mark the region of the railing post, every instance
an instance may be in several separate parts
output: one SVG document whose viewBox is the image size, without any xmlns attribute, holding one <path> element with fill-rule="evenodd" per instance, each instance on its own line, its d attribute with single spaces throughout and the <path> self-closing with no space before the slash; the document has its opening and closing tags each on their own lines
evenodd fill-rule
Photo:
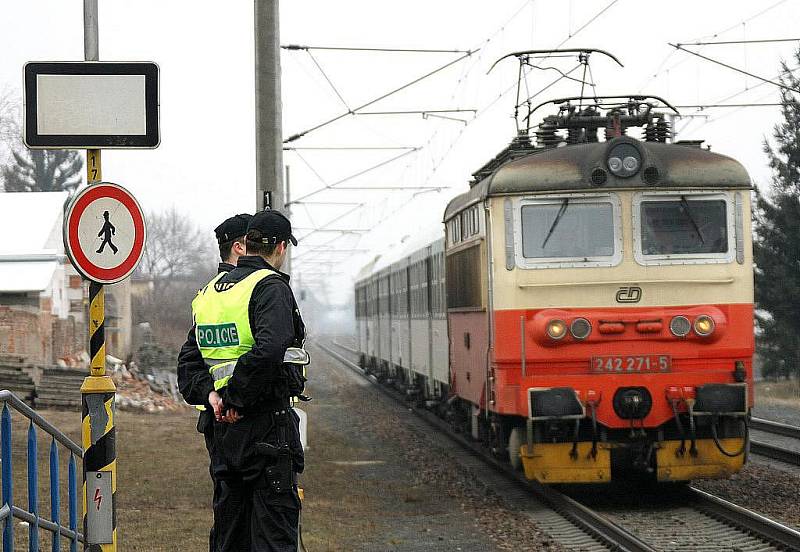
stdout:
<svg viewBox="0 0 800 552">
<path fill-rule="evenodd" d="M 38 501 L 38 457 L 37 434 L 35 426 L 31 419 L 29 426 L 28 435 L 27 461 L 28 481 L 28 508 L 31 514 L 35 517 L 35 521 L 29 524 L 29 552 L 39 552 L 39 524 Z"/>
<path fill-rule="evenodd" d="M 70 552 L 77 552 L 78 547 L 77 528 L 77 490 L 76 467 L 75 457 L 74 453 L 70 453 L 70 458 L 68 466 L 68 489 L 69 511 L 69 529 L 74 533 L 70 543 Z"/>
<path fill-rule="evenodd" d="M 54 437 L 51 441 L 50 452 L 50 484 L 51 506 L 51 521 L 58 526 L 60 526 L 60 508 L 59 459 L 58 448 Z M 60 531 L 56 530 L 53 534 L 52 543 L 52 552 L 60 552 Z"/>
<path fill-rule="evenodd" d="M 2 443 L 2 450 L 0 453 L 0 459 L 2 462 L 2 494 L 3 502 L 13 513 L 12 453 L 11 444 L 12 438 L 11 415 L 7 403 L 4 403 L 2 413 L 0 416 L 0 440 Z M 14 539 L 13 530 L 14 522 L 13 515 L 10 513 L 5 519 L 3 531 L 3 552 L 13 552 L 14 548 Z"/>
</svg>

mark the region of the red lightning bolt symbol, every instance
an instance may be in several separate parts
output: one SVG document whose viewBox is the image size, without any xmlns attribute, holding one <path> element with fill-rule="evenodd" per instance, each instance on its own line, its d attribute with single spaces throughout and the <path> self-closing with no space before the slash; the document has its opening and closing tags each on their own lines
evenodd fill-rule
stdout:
<svg viewBox="0 0 800 552">
<path fill-rule="evenodd" d="M 100 489 L 96 489 L 95 494 L 93 500 L 96 504 L 96 509 L 99 511 L 101 503 L 103 498 L 100 492 Z"/>
</svg>

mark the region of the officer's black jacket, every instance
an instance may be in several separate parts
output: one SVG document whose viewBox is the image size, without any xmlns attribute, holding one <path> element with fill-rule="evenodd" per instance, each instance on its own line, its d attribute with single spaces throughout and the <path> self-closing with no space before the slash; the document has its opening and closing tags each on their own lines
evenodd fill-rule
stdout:
<svg viewBox="0 0 800 552">
<path fill-rule="evenodd" d="M 244 256 L 239 258 L 237 266 L 220 279 L 219 283 L 238 282 L 259 269 L 270 269 L 277 273 L 262 280 L 254 288 L 248 308 L 250 324 L 255 342 L 253 348 L 238 359 L 233 375 L 221 393 L 224 407 L 235 407 L 244 413 L 258 411 L 271 406 L 264 403 L 271 389 L 282 377 L 281 366 L 285 350 L 296 342 L 293 311 L 296 307 L 289 283 L 289 276 L 278 271 L 259 256 Z M 178 383 L 181 394 L 188 403 L 209 407 L 208 394 L 214 390 L 213 381 L 196 343 L 195 329 L 193 325 L 178 356 Z"/>
<path fill-rule="evenodd" d="M 232 264 L 225 262 L 220 262 L 218 266 L 218 273 L 229 272 L 233 270 L 236 266 Z"/>
</svg>

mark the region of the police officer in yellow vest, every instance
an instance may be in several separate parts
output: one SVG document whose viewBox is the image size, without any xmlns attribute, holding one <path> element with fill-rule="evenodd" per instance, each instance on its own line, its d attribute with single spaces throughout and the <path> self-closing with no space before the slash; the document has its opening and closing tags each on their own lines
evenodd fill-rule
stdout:
<svg viewBox="0 0 800 552">
<path fill-rule="evenodd" d="M 189 333 L 187 343 L 182 349 L 178 358 L 178 385 L 181 392 L 191 404 L 195 404 L 200 412 L 198 417 L 197 430 L 204 435 L 206 447 L 211 456 L 213 441 L 213 427 L 214 417 L 212 409 L 202 406 L 206 403 L 210 390 L 201 384 L 209 382 L 208 369 L 197 348 L 194 327 Z M 247 232 L 247 226 L 252 218 L 251 214 L 238 214 L 228 218 L 217 226 L 214 230 L 219 249 L 220 261 L 218 268 L 218 274 L 229 272 L 235 268 L 239 258 L 245 253 L 245 236 Z M 209 541 L 213 543 L 214 539 L 212 527 Z M 196 384 L 196 379 L 200 380 L 201 385 Z"/>
<path fill-rule="evenodd" d="M 205 378 L 195 377 L 190 388 L 180 389 L 186 400 L 205 392 L 204 404 L 213 410 L 214 416 L 211 444 L 211 474 L 214 481 L 214 525 L 211 550 L 218 552 L 297 552 L 299 503 L 295 478 L 303 468 L 303 454 L 296 415 L 290 406 L 290 397 L 302 395 L 303 379 L 296 363 L 308 362 L 301 347 L 305 337 L 304 326 L 286 275 L 280 272 L 289 244 L 296 245 L 289 220 L 277 211 L 268 210 L 255 214 L 249 224 L 245 242 L 246 254 L 240 258 L 235 269 L 219 275 L 200 291 L 192 304 L 195 325 L 183 350 L 194 350 L 193 359 L 183 358 L 189 363 L 201 358 L 207 370 Z"/>
</svg>

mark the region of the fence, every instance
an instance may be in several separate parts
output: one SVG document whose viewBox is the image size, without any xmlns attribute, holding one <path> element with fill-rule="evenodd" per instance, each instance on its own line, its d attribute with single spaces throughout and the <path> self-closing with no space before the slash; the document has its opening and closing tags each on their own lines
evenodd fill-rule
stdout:
<svg viewBox="0 0 800 552">
<path fill-rule="evenodd" d="M 14 552 L 14 518 L 28 522 L 29 552 L 39 552 L 39 529 L 52 532 L 52 552 L 60 552 L 62 536 L 69 545 L 70 552 L 77 552 L 79 544 L 84 542 L 84 535 L 77 531 L 78 515 L 78 496 L 77 459 L 82 458 L 82 448 L 47 421 L 10 391 L 4 390 L 0 392 L 0 401 L 3 405 L 0 415 L 0 474 L 2 478 L 2 506 L 0 510 L 0 521 L 2 525 L 2 552 Z M 27 466 L 28 510 L 22 509 L 14 504 L 13 491 L 12 428 L 11 412 L 12 408 L 29 420 L 27 436 Z M 37 428 L 51 436 L 49 451 L 50 519 L 42 518 L 39 511 L 38 456 Z M 59 446 L 64 447 L 69 455 L 68 470 L 68 526 L 61 524 L 61 512 Z"/>
</svg>

